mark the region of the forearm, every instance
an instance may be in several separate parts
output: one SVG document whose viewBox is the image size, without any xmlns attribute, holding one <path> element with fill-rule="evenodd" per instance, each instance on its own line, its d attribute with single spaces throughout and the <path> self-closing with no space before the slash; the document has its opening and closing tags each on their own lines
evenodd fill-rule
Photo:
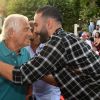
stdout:
<svg viewBox="0 0 100 100">
<path fill-rule="evenodd" d="M 32 85 L 29 85 L 27 89 L 26 100 L 30 100 L 30 99 L 32 96 Z"/>
<path fill-rule="evenodd" d="M 7 79 L 11 81 L 13 80 L 12 72 L 14 68 L 13 66 L 2 62 L 0 62 L 0 75 Z"/>
<path fill-rule="evenodd" d="M 13 66 L 0 61 L 0 75 L 5 78 L 11 81 L 13 81 L 13 73 L 14 67 Z M 42 81 L 43 80 L 48 83 L 52 85 L 57 85 L 57 84 L 55 80 L 51 74 L 47 75 L 45 75 L 42 77 Z M 23 83 L 22 78 L 22 76 L 19 72 L 17 72 L 17 75 L 21 75 L 21 76 L 17 76 L 19 77 L 19 81 L 16 82 L 22 84 L 23 84 L 22 81 Z M 27 80 L 25 80 L 26 83 L 29 83 L 29 81 Z M 25 65 L 25 67 L 26 67 L 26 66 Z M 28 68 L 28 67 L 27 66 L 27 68 Z M 18 73 L 19 73 L 20 74 L 18 74 Z M 16 77 L 16 76 L 15 75 L 15 77 Z M 28 82 L 26 82 L 26 81 L 27 81 Z"/>
</svg>

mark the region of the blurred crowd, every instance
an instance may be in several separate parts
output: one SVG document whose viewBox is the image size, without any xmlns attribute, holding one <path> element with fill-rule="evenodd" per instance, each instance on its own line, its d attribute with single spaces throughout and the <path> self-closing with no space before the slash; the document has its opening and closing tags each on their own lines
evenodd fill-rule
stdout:
<svg viewBox="0 0 100 100">
<path fill-rule="evenodd" d="M 95 26 L 91 21 L 88 27 L 88 31 L 83 31 L 81 27 L 78 28 L 79 32 L 78 30 L 78 36 L 89 45 L 94 52 L 98 55 L 100 55 L 100 41 L 99 43 L 100 39 L 100 26 L 98 22 Z"/>
</svg>

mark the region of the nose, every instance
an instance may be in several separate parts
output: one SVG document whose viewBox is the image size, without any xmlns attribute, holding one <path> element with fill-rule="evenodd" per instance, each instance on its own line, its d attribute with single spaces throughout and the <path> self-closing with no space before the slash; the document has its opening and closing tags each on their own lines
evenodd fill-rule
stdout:
<svg viewBox="0 0 100 100">
<path fill-rule="evenodd" d="M 36 28 L 34 25 L 34 33 L 37 33 Z"/>
</svg>

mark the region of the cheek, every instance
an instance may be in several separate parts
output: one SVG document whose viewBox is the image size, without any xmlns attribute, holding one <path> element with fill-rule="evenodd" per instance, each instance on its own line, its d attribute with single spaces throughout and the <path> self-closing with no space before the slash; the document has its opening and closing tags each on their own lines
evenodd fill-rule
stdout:
<svg viewBox="0 0 100 100">
<path fill-rule="evenodd" d="M 42 27 L 40 25 L 35 27 L 34 28 L 34 32 L 39 33 L 41 31 Z"/>
<path fill-rule="evenodd" d="M 23 44 L 27 39 L 28 38 L 24 35 L 19 36 L 19 39 L 18 39 L 21 44 Z M 23 32 L 23 34 L 24 34 L 24 33 Z"/>
</svg>

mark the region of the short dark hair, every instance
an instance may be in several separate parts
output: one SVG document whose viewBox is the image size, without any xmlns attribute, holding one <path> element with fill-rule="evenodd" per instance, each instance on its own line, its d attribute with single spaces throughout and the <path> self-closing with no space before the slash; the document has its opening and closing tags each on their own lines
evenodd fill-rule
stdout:
<svg viewBox="0 0 100 100">
<path fill-rule="evenodd" d="M 41 8 L 40 8 L 35 12 L 38 13 L 42 13 L 42 16 L 46 17 L 50 17 L 55 19 L 59 22 L 62 23 L 62 18 L 60 13 L 56 7 L 51 6 L 47 5 L 48 6 L 45 6 Z"/>
</svg>

